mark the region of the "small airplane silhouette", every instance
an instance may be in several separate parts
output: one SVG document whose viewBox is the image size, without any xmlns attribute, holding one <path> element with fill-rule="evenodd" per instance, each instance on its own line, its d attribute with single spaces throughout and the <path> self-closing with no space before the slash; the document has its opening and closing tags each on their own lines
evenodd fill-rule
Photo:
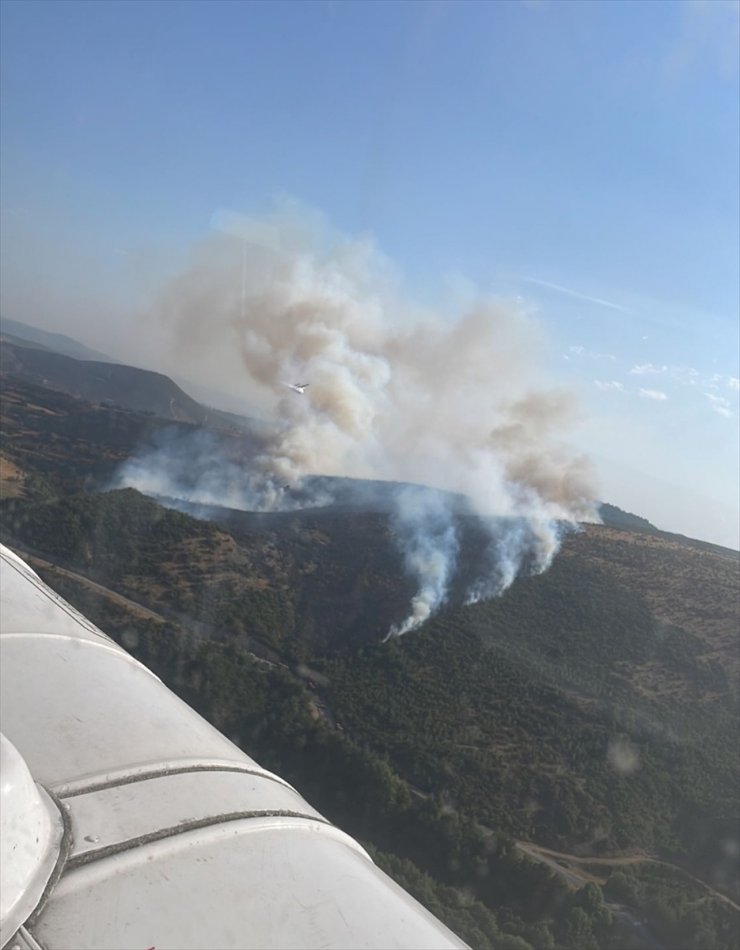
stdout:
<svg viewBox="0 0 740 950">
<path fill-rule="evenodd" d="M 310 385 L 307 383 L 302 383 L 290 384 L 286 383 L 285 385 L 290 389 L 295 392 L 302 395 L 304 394 L 306 389 Z"/>
</svg>

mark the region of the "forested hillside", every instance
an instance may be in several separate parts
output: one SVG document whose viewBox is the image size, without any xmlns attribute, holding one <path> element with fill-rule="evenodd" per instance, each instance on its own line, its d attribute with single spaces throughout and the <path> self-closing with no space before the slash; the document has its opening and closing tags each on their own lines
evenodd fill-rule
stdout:
<svg viewBox="0 0 740 950">
<path fill-rule="evenodd" d="M 422 629 L 384 643 L 387 628 L 404 612 L 413 589 L 393 541 L 393 523 L 379 505 L 340 505 L 268 515 L 212 510 L 213 521 L 173 511 L 131 489 L 105 492 L 100 481 L 82 482 L 82 470 L 104 471 L 132 450 L 149 418 L 70 403 L 46 407 L 41 389 L 16 396 L 4 451 L 8 475 L 0 508 L 2 540 L 29 558 L 44 579 L 161 676 L 166 683 L 263 764 L 285 775 L 322 813 L 370 846 L 377 861 L 475 947 L 734 947 L 738 945 L 738 672 L 737 639 L 738 559 L 731 551 L 703 548 L 645 531 L 593 525 L 569 537 L 548 573 L 518 579 L 502 597 L 465 608 L 454 599 Z M 475 525 L 464 523 L 461 559 L 475 546 Z M 60 434 L 51 439 L 49 417 Z"/>
</svg>

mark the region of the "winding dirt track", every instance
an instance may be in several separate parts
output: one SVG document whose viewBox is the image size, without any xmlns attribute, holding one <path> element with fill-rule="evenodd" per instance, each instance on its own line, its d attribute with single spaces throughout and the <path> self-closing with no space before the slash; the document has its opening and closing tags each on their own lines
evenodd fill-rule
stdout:
<svg viewBox="0 0 740 950">
<path fill-rule="evenodd" d="M 83 575 L 59 566 L 54 563 L 34 555 L 26 554 L 26 558 L 31 567 L 39 567 L 67 577 L 100 594 L 115 603 L 143 617 L 163 623 L 168 622 L 164 616 L 125 596 L 101 585 Z"/>
<path fill-rule="evenodd" d="M 601 884 L 605 883 L 607 876 L 597 876 L 579 865 L 608 867 L 643 863 L 652 863 L 678 870 L 695 883 L 702 887 L 714 897 L 740 912 L 740 905 L 702 880 L 696 877 L 678 865 L 655 858 L 646 853 L 639 853 L 616 857 L 584 857 L 560 852 L 537 845 L 530 842 L 518 841 L 517 846 L 523 853 L 552 867 L 571 883 L 580 886 L 590 881 Z M 565 862 L 566 866 L 558 862 Z"/>
</svg>

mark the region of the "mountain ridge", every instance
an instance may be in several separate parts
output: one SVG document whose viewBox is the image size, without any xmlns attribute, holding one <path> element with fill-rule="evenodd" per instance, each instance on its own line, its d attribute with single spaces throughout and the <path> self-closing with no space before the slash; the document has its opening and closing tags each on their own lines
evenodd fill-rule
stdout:
<svg viewBox="0 0 740 950">
<path fill-rule="evenodd" d="M 120 361 L 92 348 L 65 334 L 46 330 L 3 316 L 0 320 L 0 337 L 10 337 L 12 342 L 31 344 L 78 360 L 116 363 Z"/>
</svg>

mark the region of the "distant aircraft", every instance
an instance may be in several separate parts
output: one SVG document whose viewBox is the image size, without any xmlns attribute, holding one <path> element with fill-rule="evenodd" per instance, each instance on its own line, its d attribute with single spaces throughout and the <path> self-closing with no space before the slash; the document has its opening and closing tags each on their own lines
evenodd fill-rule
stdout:
<svg viewBox="0 0 740 950">
<path fill-rule="evenodd" d="M 303 395 L 310 384 L 306 383 L 299 383 L 289 384 L 285 383 L 286 387 L 297 393 Z"/>
</svg>

